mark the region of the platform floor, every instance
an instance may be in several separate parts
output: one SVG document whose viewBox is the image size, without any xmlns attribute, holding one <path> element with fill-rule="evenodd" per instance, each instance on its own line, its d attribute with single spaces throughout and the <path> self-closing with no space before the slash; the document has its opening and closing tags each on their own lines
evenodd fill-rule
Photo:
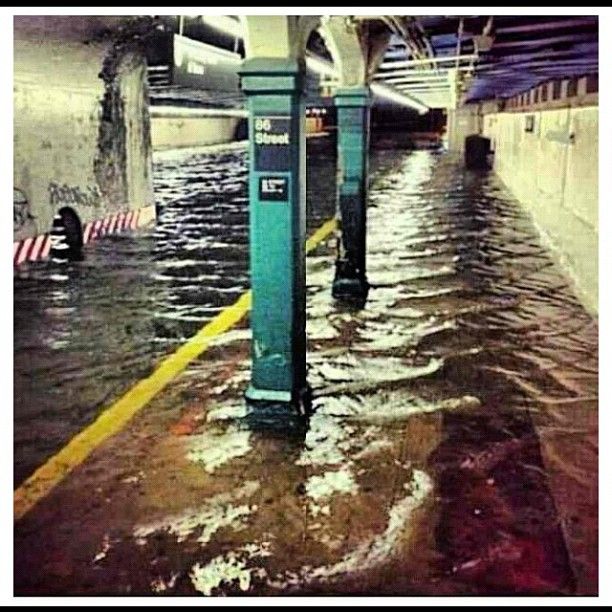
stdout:
<svg viewBox="0 0 612 612">
<path fill-rule="evenodd" d="M 397 160 L 373 177 L 368 229 L 370 296 L 364 310 L 352 311 L 331 301 L 334 252 L 330 241 L 318 248 L 308 262 L 309 381 L 315 391 L 314 413 L 305 432 L 282 426 L 276 432 L 255 429 L 242 398 L 249 376 L 248 319 L 227 333 L 164 390 L 117 435 L 106 442 L 15 525 L 15 594 L 134 595 L 381 595 L 597 594 L 597 324 L 575 299 L 570 285 L 540 242 L 531 221 L 493 175 L 466 172 L 449 156 L 424 151 L 394 155 Z"/>
</svg>

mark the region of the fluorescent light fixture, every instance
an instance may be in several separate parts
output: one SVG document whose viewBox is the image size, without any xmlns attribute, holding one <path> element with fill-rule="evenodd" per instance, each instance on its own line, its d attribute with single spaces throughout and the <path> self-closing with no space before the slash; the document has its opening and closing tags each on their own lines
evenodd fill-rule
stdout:
<svg viewBox="0 0 612 612">
<path fill-rule="evenodd" d="M 182 117 L 186 118 L 191 117 L 236 117 L 245 118 L 249 116 L 248 110 L 239 109 L 217 108 L 206 108 L 200 107 L 196 108 L 184 107 L 179 107 L 163 105 L 152 105 L 149 110 L 151 117 Z"/>
<path fill-rule="evenodd" d="M 425 114 L 429 109 L 429 107 L 411 96 L 404 94 L 393 88 L 376 83 L 372 83 L 370 87 L 374 94 L 403 106 L 413 108 L 419 112 L 419 114 Z"/>
<path fill-rule="evenodd" d="M 337 71 L 333 64 L 329 62 L 311 54 L 307 54 L 306 59 L 306 64 L 308 68 L 320 75 L 333 78 L 337 78 Z"/>
<path fill-rule="evenodd" d="M 447 67 L 441 67 L 437 69 L 424 69 L 406 68 L 394 70 L 395 69 L 380 71 L 375 74 L 377 78 L 408 76 L 418 75 L 419 77 L 442 76 L 448 74 L 451 68 Z M 460 72 L 469 72 L 474 69 L 470 66 L 461 66 L 457 69 L 453 68 L 451 69 Z"/>
<path fill-rule="evenodd" d="M 404 94 L 393 88 L 377 83 L 372 83 L 370 87 L 374 94 L 386 99 L 399 105 L 416 109 L 421 115 L 429 111 L 429 107 L 410 96 Z M 209 25 L 227 34 L 237 37 L 244 38 L 244 33 L 243 24 L 226 16 L 202 16 L 201 19 Z M 338 77 L 336 68 L 331 63 L 313 55 L 309 54 L 306 58 L 306 64 L 308 68 L 323 76 L 334 78 Z"/>
<path fill-rule="evenodd" d="M 174 65 L 181 67 L 187 55 L 187 72 L 196 73 L 203 70 L 203 65 L 216 65 L 221 61 L 239 64 L 243 61 L 240 55 L 212 45 L 190 39 L 180 35 L 174 34 Z"/>
<path fill-rule="evenodd" d="M 381 83 L 373 83 L 369 86 L 374 94 L 400 105 L 413 108 L 421 114 L 427 113 L 429 107 L 417 100 Z M 309 54 L 306 59 L 307 67 L 321 75 L 328 76 L 333 78 L 337 77 L 337 71 L 333 64 L 316 56 Z"/>
</svg>

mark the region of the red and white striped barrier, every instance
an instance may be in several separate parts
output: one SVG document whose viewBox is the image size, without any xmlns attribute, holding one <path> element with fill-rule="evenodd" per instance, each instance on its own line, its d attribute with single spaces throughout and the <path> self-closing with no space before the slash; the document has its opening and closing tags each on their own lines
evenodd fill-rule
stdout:
<svg viewBox="0 0 612 612">
<path fill-rule="evenodd" d="M 133 230 L 152 221 L 155 217 L 155 206 L 150 206 L 145 208 L 115 213 L 107 217 L 89 222 L 83 227 L 83 243 L 86 244 L 104 236 L 119 233 L 125 230 Z M 46 233 L 37 236 L 26 238 L 20 241 L 14 242 L 14 265 L 19 265 L 26 261 L 34 261 L 47 258 L 51 248 L 51 235 Z"/>
<path fill-rule="evenodd" d="M 135 229 L 142 224 L 141 217 L 141 211 L 146 209 L 129 210 L 127 213 L 123 212 L 113 214 L 103 219 L 100 219 L 87 223 L 84 228 L 83 239 L 84 244 L 103 236 L 121 232 L 126 229 Z"/>
<path fill-rule="evenodd" d="M 33 237 L 27 238 L 18 242 L 14 242 L 14 265 L 19 265 L 26 261 L 33 261 L 47 257 L 49 253 L 51 245 L 51 236 L 48 234 L 43 234 Z"/>
</svg>

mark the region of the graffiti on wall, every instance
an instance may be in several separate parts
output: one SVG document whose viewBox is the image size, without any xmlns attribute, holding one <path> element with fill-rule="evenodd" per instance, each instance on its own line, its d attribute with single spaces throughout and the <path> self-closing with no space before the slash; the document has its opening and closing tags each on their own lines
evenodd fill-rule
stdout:
<svg viewBox="0 0 612 612">
<path fill-rule="evenodd" d="M 101 203 L 101 193 L 97 185 L 93 186 L 89 186 L 85 189 L 75 186 L 70 186 L 66 184 L 61 185 L 53 181 L 48 184 L 48 189 L 50 197 L 50 203 L 52 206 L 59 205 L 67 205 L 91 207 L 98 207 Z"/>
<path fill-rule="evenodd" d="M 36 218 L 31 214 L 30 205 L 25 195 L 21 190 L 14 188 L 14 232 L 19 230 L 30 221 Z"/>
</svg>

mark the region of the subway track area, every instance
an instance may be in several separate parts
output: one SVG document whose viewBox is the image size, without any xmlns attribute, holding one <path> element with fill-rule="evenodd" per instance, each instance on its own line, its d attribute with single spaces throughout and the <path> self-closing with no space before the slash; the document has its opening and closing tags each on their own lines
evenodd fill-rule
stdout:
<svg viewBox="0 0 612 612">
<path fill-rule="evenodd" d="M 455 156 L 434 151 L 372 151 L 368 219 L 368 299 L 363 309 L 350 309 L 331 299 L 336 239 L 329 233 L 307 257 L 308 380 L 313 390 L 313 411 L 303 428 L 281 418 L 276 428 L 263 427 L 243 398 L 250 376 L 248 315 L 217 336 L 116 434 L 107 438 L 15 522 L 15 594 L 128 595 L 592 595 L 597 593 L 598 326 L 574 295 L 572 286 L 541 240 L 531 220 L 494 174 L 465 170 Z M 60 268 L 50 262 L 27 265 L 15 275 L 15 488 L 23 482 L 107 407 L 248 290 L 247 164 L 244 149 L 232 147 L 204 154 L 168 152 L 157 158 L 155 184 L 160 219 L 153 229 L 100 241 L 85 249 L 85 260 Z M 335 214 L 335 163 L 332 144 L 323 140 L 309 143 L 307 215 L 309 236 Z"/>
</svg>

